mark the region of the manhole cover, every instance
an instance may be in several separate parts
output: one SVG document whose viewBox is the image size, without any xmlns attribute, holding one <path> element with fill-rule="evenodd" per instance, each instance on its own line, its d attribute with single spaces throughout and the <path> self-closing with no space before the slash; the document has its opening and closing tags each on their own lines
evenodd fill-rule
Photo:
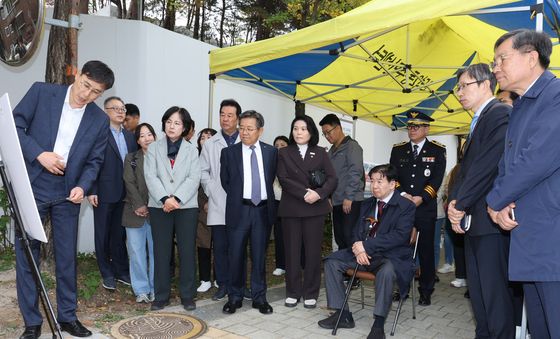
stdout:
<svg viewBox="0 0 560 339">
<path fill-rule="evenodd" d="M 112 336 L 119 339 L 129 338 L 140 339 L 176 339 L 196 338 L 206 332 L 207 327 L 205 323 L 201 320 L 192 316 L 172 313 L 150 313 L 146 315 L 125 319 L 114 325 L 111 330 Z"/>
</svg>

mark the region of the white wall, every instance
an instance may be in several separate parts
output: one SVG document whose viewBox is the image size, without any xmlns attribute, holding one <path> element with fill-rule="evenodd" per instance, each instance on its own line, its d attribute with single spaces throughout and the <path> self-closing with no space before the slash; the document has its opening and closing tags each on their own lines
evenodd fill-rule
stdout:
<svg viewBox="0 0 560 339">
<path fill-rule="evenodd" d="M 209 88 L 208 73 L 209 68 L 208 51 L 215 47 L 163 29 L 150 23 L 95 16 L 82 16 L 83 28 L 79 34 L 78 56 L 80 68 L 87 60 L 97 59 L 104 61 L 112 68 L 116 76 L 116 84 L 97 101 L 100 106 L 104 98 L 114 95 L 120 96 L 125 102 L 133 102 L 139 106 L 143 121 L 151 123 L 158 132 L 161 125 L 160 118 L 166 109 L 174 105 L 182 106 L 188 109 L 200 130 L 208 125 Z M 222 99 L 231 98 L 238 100 L 244 110 L 255 109 L 265 116 L 264 142 L 272 143 L 276 135 L 288 135 L 290 125 L 294 115 L 294 104 L 291 100 L 258 86 L 223 80 L 217 80 L 214 87 L 212 107 L 212 128 L 219 128 L 218 108 Z M 0 95 L 8 91 L 13 107 L 17 104 L 34 81 L 44 81 L 46 63 L 49 26 L 46 25 L 42 40 L 37 52 L 28 63 L 20 67 L 0 66 Z M 385 127 L 362 121 L 357 121 L 356 138 L 363 148 L 365 162 L 387 163 L 392 145 L 407 139 L 406 132 L 393 132 Z M 93 251 L 93 214 L 90 206 L 85 202 L 80 215 L 79 251 Z M 448 159 L 455 159 L 456 140 L 451 136 L 440 136 L 433 138 L 448 145 Z M 307 105 L 306 112 L 317 122 L 330 111 Z M 321 137 L 320 144 L 328 147 L 326 140 Z M 46 17 L 53 16 L 49 10 Z"/>
</svg>

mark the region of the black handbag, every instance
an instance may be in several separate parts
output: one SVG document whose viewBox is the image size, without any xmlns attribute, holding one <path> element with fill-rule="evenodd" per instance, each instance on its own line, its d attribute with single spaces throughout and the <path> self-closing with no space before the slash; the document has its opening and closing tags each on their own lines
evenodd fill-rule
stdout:
<svg viewBox="0 0 560 339">
<path fill-rule="evenodd" d="M 322 187 L 326 180 L 326 176 L 325 171 L 324 169 L 319 169 L 315 170 L 309 171 L 310 176 L 309 179 L 309 183 L 311 188 L 313 189 Z"/>
</svg>

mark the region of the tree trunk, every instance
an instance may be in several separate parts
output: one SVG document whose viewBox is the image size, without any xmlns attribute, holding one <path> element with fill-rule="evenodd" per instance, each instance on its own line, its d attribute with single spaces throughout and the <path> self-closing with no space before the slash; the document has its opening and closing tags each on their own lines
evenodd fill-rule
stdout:
<svg viewBox="0 0 560 339">
<path fill-rule="evenodd" d="M 202 0 L 195 0 L 194 3 L 194 19 L 193 34 L 193 38 L 195 39 L 199 39 L 200 35 L 200 9 Z"/>
<path fill-rule="evenodd" d="M 193 25 L 194 14 L 195 10 L 195 3 L 189 1 L 189 5 L 187 6 L 186 21 L 186 25 L 185 27 L 189 30 L 191 30 Z"/>
<path fill-rule="evenodd" d="M 50 31 L 48 44 L 47 63 L 45 78 L 45 81 L 50 83 L 65 84 L 69 84 L 65 76 L 65 69 L 69 59 L 68 46 L 68 33 L 66 28 L 51 26 Z M 54 5 L 53 14 L 53 19 L 67 20 L 70 12 L 70 1 L 62 0 L 56 0 Z"/>
<path fill-rule="evenodd" d="M 308 1 L 304 1 L 302 4 L 302 18 L 301 27 L 303 28 L 308 26 L 308 20 L 309 10 L 309 6 L 310 6 Z"/>
<path fill-rule="evenodd" d="M 319 0 L 314 0 L 313 6 L 311 19 L 311 23 L 314 24 L 318 23 L 318 17 L 319 9 L 321 1 Z"/>
<path fill-rule="evenodd" d="M 131 0 L 128 8 L 127 15 L 127 19 L 136 20 L 140 20 L 138 8 L 139 0 Z"/>
<path fill-rule="evenodd" d="M 175 27 L 176 11 L 176 4 L 175 0 L 168 0 L 165 12 L 165 18 L 163 24 L 163 28 L 167 29 L 171 31 L 174 31 Z"/>
<path fill-rule="evenodd" d="M 86 14 L 88 14 L 89 10 L 88 5 L 89 5 L 87 0 L 80 0 L 79 5 L 79 13 Z"/>
<path fill-rule="evenodd" d="M 204 2 L 204 0 L 200 0 L 202 9 L 201 17 L 200 30 L 200 39 L 201 41 L 205 41 L 206 37 L 206 6 Z"/>
<path fill-rule="evenodd" d="M 226 15 L 226 0 L 222 0 L 222 5 L 220 22 L 219 31 L 219 47 L 223 47 L 224 35 L 224 26 Z"/>
<path fill-rule="evenodd" d="M 123 10 L 122 5 L 120 0 L 111 0 L 111 3 L 114 3 L 117 7 L 118 12 L 117 13 L 117 17 L 119 18 L 123 18 Z M 110 4 L 109 5 L 110 7 Z"/>
</svg>

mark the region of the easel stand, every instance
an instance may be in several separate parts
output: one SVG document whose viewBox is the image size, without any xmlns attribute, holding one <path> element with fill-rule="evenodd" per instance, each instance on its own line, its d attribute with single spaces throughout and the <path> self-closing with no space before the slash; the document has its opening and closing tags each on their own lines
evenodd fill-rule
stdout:
<svg viewBox="0 0 560 339">
<path fill-rule="evenodd" d="M 50 328 L 54 338 L 63 338 L 60 327 L 57 321 L 50 301 L 48 297 L 47 291 L 41 277 L 39 269 L 33 256 L 30 241 L 23 227 L 22 219 L 11 183 L 8 179 L 4 163 L 0 159 L 0 174 L 6 190 L 9 201 L 10 212 L 15 221 L 16 241 L 20 239 L 23 247 L 36 284 L 40 299 Z"/>
</svg>

